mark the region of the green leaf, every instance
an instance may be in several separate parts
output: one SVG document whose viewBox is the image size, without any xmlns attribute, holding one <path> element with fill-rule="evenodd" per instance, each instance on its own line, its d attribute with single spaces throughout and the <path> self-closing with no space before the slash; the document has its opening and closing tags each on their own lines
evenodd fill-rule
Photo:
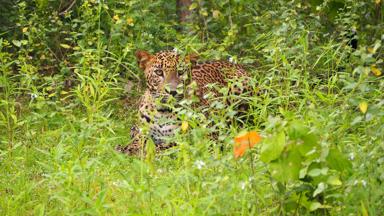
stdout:
<svg viewBox="0 0 384 216">
<path fill-rule="evenodd" d="M 12 42 L 16 47 L 20 47 L 21 45 L 21 41 L 16 40 L 12 40 Z"/>
<path fill-rule="evenodd" d="M 298 180 L 299 178 L 299 173 L 301 168 L 301 164 L 302 158 L 299 152 L 297 151 L 291 151 L 288 153 L 286 153 L 278 160 L 270 163 L 270 171 L 273 178 L 281 182 L 287 182 L 290 180 Z"/>
<path fill-rule="evenodd" d="M 319 194 L 323 192 L 324 192 L 324 191 L 327 187 L 327 185 L 322 182 L 320 183 L 319 183 L 317 188 L 316 189 L 313 194 L 313 197 L 315 197 Z"/>
<path fill-rule="evenodd" d="M 317 135 L 310 133 L 310 130 L 305 126 L 303 122 L 299 121 L 292 121 L 289 128 L 288 133 L 290 139 L 299 141 L 297 143 L 299 150 L 302 155 L 302 156 L 306 156 L 307 154 L 318 146 L 318 141 L 319 139 Z"/>
<path fill-rule="evenodd" d="M 307 134 L 309 130 L 308 129 L 303 123 L 304 122 L 298 121 L 292 121 L 290 124 L 289 130 L 288 131 L 288 135 L 290 139 L 299 139 L 306 135 Z"/>
<path fill-rule="evenodd" d="M 61 44 L 59 45 L 65 49 L 70 49 L 72 47 L 66 44 Z"/>
<path fill-rule="evenodd" d="M 362 200 L 361 203 L 361 210 L 362 216 L 369 216 L 368 212 Z"/>
<path fill-rule="evenodd" d="M 314 211 L 322 207 L 322 204 L 318 202 L 311 202 L 309 209 L 309 211 Z"/>
<path fill-rule="evenodd" d="M 319 144 L 318 140 L 319 140 L 318 136 L 314 134 L 306 134 L 301 138 L 303 142 L 303 144 L 299 145 L 299 150 L 302 155 L 305 156 L 311 151 L 315 149 L 318 145 Z"/>
<path fill-rule="evenodd" d="M 334 186 L 338 186 L 342 185 L 342 183 L 339 178 L 338 176 L 330 176 L 327 181 L 327 183 Z"/>
<path fill-rule="evenodd" d="M 193 3 L 189 6 L 189 10 L 193 10 L 197 8 L 198 6 L 199 5 L 195 2 Z"/>
<path fill-rule="evenodd" d="M 146 155 L 146 162 L 151 169 L 152 171 L 154 168 L 154 163 L 156 151 L 155 148 L 155 144 L 151 138 L 148 138 L 146 141 L 145 149 Z"/>
<path fill-rule="evenodd" d="M 285 133 L 282 131 L 275 136 L 271 138 L 265 140 L 265 142 L 263 144 L 261 151 L 260 160 L 266 163 L 267 163 L 278 158 L 280 158 L 279 157 L 283 151 L 286 143 L 285 137 Z"/>
<path fill-rule="evenodd" d="M 309 176 L 314 177 L 321 175 L 327 175 L 328 171 L 328 168 L 324 168 L 320 169 L 319 168 L 315 168 L 315 169 L 310 170 L 308 173 Z"/>
<path fill-rule="evenodd" d="M 336 148 L 333 148 L 329 150 L 329 153 L 326 159 L 327 163 L 328 163 L 330 168 L 341 172 L 344 171 L 350 172 L 352 169 L 352 165 L 350 161 Z"/>
</svg>

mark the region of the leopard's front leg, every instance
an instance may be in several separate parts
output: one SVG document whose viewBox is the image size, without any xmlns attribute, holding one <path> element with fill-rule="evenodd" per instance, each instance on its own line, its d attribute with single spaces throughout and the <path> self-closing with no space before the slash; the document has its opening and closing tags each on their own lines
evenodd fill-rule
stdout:
<svg viewBox="0 0 384 216">
<path fill-rule="evenodd" d="M 136 155 L 141 153 L 139 152 L 142 152 L 145 141 L 145 138 L 142 133 L 140 129 L 137 125 L 133 125 L 135 126 L 131 127 L 130 135 L 132 142 L 132 143 L 126 146 L 122 146 L 120 145 L 116 147 L 116 150 L 122 153 L 130 155 Z"/>
<path fill-rule="evenodd" d="M 174 135 L 175 130 L 178 126 L 177 122 L 175 122 L 176 118 L 175 114 L 170 110 L 157 106 L 152 96 L 149 91 L 145 91 L 147 92 L 142 96 L 140 103 L 139 112 L 139 125 L 135 126 L 131 128 L 131 132 L 132 144 L 124 147 L 119 147 L 119 151 L 124 153 L 131 154 L 145 154 L 145 149 L 149 139 L 151 139 L 153 142 L 157 151 L 160 151 L 174 146 L 174 143 L 167 143 L 166 140 Z"/>
<path fill-rule="evenodd" d="M 116 147 L 116 150 L 123 153 L 131 155 L 136 155 L 142 153 L 143 153 L 144 147 L 147 141 L 147 136 L 143 132 L 141 128 L 143 128 L 148 127 L 148 125 L 152 122 L 151 115 L 152 111 L 153 113 L 153 103 L 152 98 L 149 92 L 147 90 L 144 95 L 140 98 L 139 105 L 139 117 L 138 126 L 137 124 L 132 127 L 131 126 L 130 135 L 132 142 L 132 143 L 126 146 L 122 146 L 120 145 Z"/>
</svg>

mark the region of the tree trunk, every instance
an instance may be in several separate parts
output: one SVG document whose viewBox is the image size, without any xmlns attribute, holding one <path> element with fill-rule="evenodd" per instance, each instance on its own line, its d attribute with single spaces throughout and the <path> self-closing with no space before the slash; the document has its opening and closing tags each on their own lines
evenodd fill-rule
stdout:
<svg viewBox="0 0 384 216">
<path fill-rule="evenodd" d="M 186 24 L 190 23 L 191 21 L 191 16 L 190 18 L 191 12 L 189 9 L 190 6 L 192 2 L 192 0 L 176 0 L 176 12 L 178 17 L 179 25 L 179 30 L 184 31 L 186 30 Z"/>
</svg>

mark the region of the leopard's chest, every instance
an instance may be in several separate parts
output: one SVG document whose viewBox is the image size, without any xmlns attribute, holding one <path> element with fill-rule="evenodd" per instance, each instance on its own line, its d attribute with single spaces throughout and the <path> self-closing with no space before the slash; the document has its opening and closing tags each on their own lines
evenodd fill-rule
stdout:
<svg viewBox="0 0 384 216">
<path fill-rule="evenodd" d="M 141 100 L 139 112 L 140 116 L 140 120 L 142 121 L 142 125 L 147 129 L 149 135 L 155 143 L 156 145 L 160 145 L 166 142 L 168 138 L 174 135 L 175 129 L 178 128 L 178 124 L 176 115 L 169 109 L 162 109 L 157 106 L 155 99 L 151 95 L 149 91 L 146 91 Z"/>
</svg>

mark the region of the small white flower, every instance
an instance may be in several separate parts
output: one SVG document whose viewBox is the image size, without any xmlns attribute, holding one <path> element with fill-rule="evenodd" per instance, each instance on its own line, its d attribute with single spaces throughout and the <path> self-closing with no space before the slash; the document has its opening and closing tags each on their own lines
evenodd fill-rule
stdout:
<svg viewBox="0 0 384 216">
<path fill-rule="evenodd" d="M 365 180 L 361 180 L 361 182 L 364 188 L 365 187 L 367 186 L 367 182 Z"/>
<path fill-rule="evenodd" d="M 198 168 L 196 169 L 200 169 L 199 170 L 203 168 L 206 164 L 202 161 L 201 160 L 197 160 L 198 161 L 195 161 L 194 165 Z"/>
<path fill-rule="evenodd" d="M 240 183 L 240 186 L 242 190 L 244 190 L 246 186 L 246 181 L 245 183 L 244 181 Z"/>
<path fill-rule="evenodd" d="M 228 61 L 231 63 L 235 63 L 235 59 L 234 61 L 233 57 L 229 57 Z"/>
<path fill-rule="evenodd" d="M 358 180 L 355 180 L 353 184 L 353 185 L 357 185 L 358 184 Z"/>
<path fill-rule="evenodd" d="M 32 100 L 36 99 L 38 96 L 37 94 L 33 93 L 30 94 Z"/>
<path fill-rule="evenodd" d="M 177 48 L 173 48 L 173 52 L 178 53 L 179 53 L 179 50 Z"/>
<path fill-rule="evenodd" d="M 122 187 L 124 184 L 124 182 L 120 180 L 118 180 L 113 182 L 112 181 L 112 185 L 116 186 L 117 187 Z"/>
<path fill-rule="evenodd" d="M 354 153 L 350 153 L 349 155 L 349 159 L 352 160 L 354 160 L 355 156 Z"/>
</svg>

